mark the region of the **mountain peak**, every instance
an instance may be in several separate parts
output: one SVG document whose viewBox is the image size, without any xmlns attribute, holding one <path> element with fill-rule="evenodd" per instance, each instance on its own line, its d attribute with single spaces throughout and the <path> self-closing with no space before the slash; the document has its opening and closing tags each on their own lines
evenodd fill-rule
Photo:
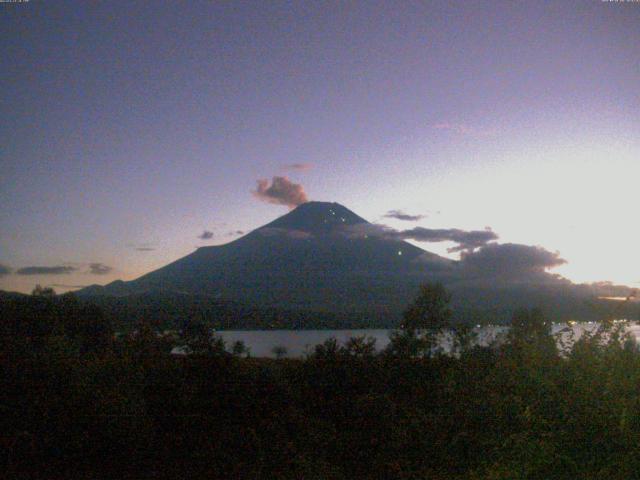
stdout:
<svg viewBox="0 0 640 480">
<path fill-rule="evenodd" d="M 327 202 L 311 201 L 300 205 L 287 214 L 275 220 L 264 227 L 306 231 L 314 233 L 327 232 L 344 225 L 353 225 L 368 222 L 347 208 L 335 202 Z"/>
</svg>

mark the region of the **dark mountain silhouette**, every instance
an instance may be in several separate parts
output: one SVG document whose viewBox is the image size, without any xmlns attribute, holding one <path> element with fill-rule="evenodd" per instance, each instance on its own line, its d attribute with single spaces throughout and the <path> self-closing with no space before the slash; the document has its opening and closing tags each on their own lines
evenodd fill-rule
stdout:
<svg viewBox="0 0 640 480">
<path fill-rule="evenodd" d="M 432 280 L 443 281 L 453 293 L 456 317 L 468 321 L 506 321 L 516 307 L 538 305 L 546 308 L 560 317 L 589 316 L 584 301 L 588 296 L 566 283 L 536 286 L 509 283 L 498 288 L 472 285 L 461 276 L 459 263 L 436 255 L 403 241 L 369 233 L 375 230 L 374 226 L 342 205 L 325 202 L 308 202 L 266 225 L 228 244 L 199 248 L 194 252 L 166 266 L 128 282 L 116 281 L 102 287 L 94 285 L 76 292 L 78 296 L 96 298 L 105 297 L 116 298 L 120 308 L 128 302 L 139 304 L 141 298 L 156 306 L 167 298 L 184 306 L 176 315 L 185 310 L 190 302 L 201 307 L 205 304 L 242 306 L 243 311 L 267 310 L 280 319 L 276 323 L 281 326 L 289 326 L 283 315 L 272 312 L 286 312 L 292 318 L 303 312 L 310 312 L 334 319 L 329 322 L 332 326 L 391 326 L 397 324 L 402 312 L 423 282 Z"/>
<path fill-rule="evenodd" d="M 395 311 L 402 307 L 414 292 L 410 288 L 407 292 L 407 277 L 416 272 L 417 258 L 424 269 L 423 259 L 431 259 L 436 267 L 450 261 L 402 241 L 386 240 L 360 232 L 354 227 L 370 225 L 367 221 L 337 203 L 307 202 L 285 215 L 237 240 L 221 246 L 201 247 L 194 252 L 168 265 L 129 282 L 116 281 L 103 287 L 93 286 L 77 291 L 78 296 L 110 295 L 119 296 L 152 292 L 160 293 L 179 292 L 260 306 L 331 311 L 363 311 L 376 312 Z M 419 280 L 412 282 L 417 287 Z"/>
</svg>

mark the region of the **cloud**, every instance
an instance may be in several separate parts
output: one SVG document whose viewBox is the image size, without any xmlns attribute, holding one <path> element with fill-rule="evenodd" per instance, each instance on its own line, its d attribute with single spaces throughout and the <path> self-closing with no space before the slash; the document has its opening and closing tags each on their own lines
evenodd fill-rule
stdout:
<svg viewBox="0 0 640 480">
<path fill-rule="evenodd" d="M 527 273 L 545 273 L 547 269 L 567 263 L 560 257 L 558 252 L 551 252 L 539 246 L 532 246 L 509 243 L 506 244 L 488 244 L 474 252 L 463 252 L 461 256 L 461 264 L 465 270 L 469 270 L 492 276 L 508 276 L 521 275 Z"/>
<path fill-rule="evenodd" d="M 541 286 L 558 286 L 565 287 L 571 284 L 568 280 L 547 270 L 567 263 L 557 252 L 552 252 L 540 247 L 509 243 L 501 244 L 494 242 L 499 236 L 491 230 L 430 229 L 418 227 L 406 230 L 397 230 L 384 225 L 367 223 L 346 226 L 344 231 L 347 236 L 354 238 L 372 237 L 393 241 L 412 240 L 430 242 L 452 241 L 458 245 L 448 250 L 461 252 L 460 260 L 451 260 L 426 251 L 412 260 L 417 273 L 425 275 L 431 280 L 462 288 L 487 288 L 492 289 L 498 286 L 517 286 L 522 289 L 537 288 Z"/>
<path fill-rule="evenodd" d="M 468 231 L 457 229 L 431 229 L 420 227 L 416 227 L 412 229 L 399 231 L 395 234 L 404 241 L 409 239 L 421 242 L 430 242 L 435 243 L 449 241 L 459 244 L 456 246 L 448 249 L 449 252 L 454 252 L 472 250 L 482 246 L 493 240 L 497 240 L 499 236 L 490 230 L 484 230 Z"/>
<path fill-rule="evenodd" d="M 468 231 L 457 229 L 432 229 L 421 227 L 415 227 L 411 229 L 401 230 L 396 230 L 385 225 L 375 224 L 358 224 L 347 227 L 348 235 L 362 236 L 367 235 L 380 237 L 391 240 L 412 240 L 420 242 L 428 242 L 435 243 L 449 241 L 459 244 L 454 247 L 448 249 L 449 252 L 458 252 L 472 250 L 485 245 L 490 241 L 498 239 L 498 235 L 489 229 L 483 230 Z"/>
<path fill-rule="evenodd" d="M 433 125 L 433 128 L 441 130 L 449 130 L 461 135 L 469 136 L 474 137 L 492 137 L 497 135 L 496 130 L 480 129 L 481 128 L 472 127 L 462 123 L 457 123 L 444 122 Z"/>
<path fill-rule="evenodd" d="M 91 263 L 89 266 L 89 271 L 88 273 L 96 275 L 104 275 L 110 273 L 113 269 L 112 267 L 105 265 L 101 263 Z"/>
<path fill-rule="evenodd" d="M 398 220 L 407 221 L 418 221 L 426 217 L 426 215 L 419 214 L 417 215 L 413 215 L 407 214 L 399 210 L 390 210 L 382 217 L 389 218 L 393 218 Z"/>
<path fill-rule="evenodd" d="M 436 281 L 440 281 L 453 287 L 491 289 L 512 287 L 531 292 L 540 287 L 558 287 L 562 289 L 573 287 L 575 294 L 577 286 L 573 285 L 570 281 L 548 270 L 567 263 L 557 252 L 552 252 L 538 246 L 508 243 L 504 244 L 488 243 L 475 250 L 462 251 L 460 261 L 438 258 L 433 254 L 428 253 L 416 258 L 415 264 L 419 266 L 423 265 L 428 269 L 424 272 L 430 275 Z"/>
<path fill-rule="evenodd" d="M 67 266 L 55 266 L 51 267 L 39 266 L 31 266 L 18 269 L 16 272 L 19 275 L 52 275 L 67 274 L 71 273 L 77 269 L 75 267 Z"/>
<path fill-rule="evenodd" d="M 213 232 L 206 230 L 204 230 L 203 233 L 198 236 L 199 239 L 206 240 L 213 238 L 214 235 Z"/>
<path fill-rule="evenodd" d="M 541 247 L 509 243 L 504 244 L 494 243 L 498 238 L 497 234 L 491 230 L 431 229 L 419 227 L 405 230 L 397 230 L 381 224 L 359 224 L 347 226 L 345 231 L 348 236 L 361 238 L 367 236 L 397 241 L 410 240 L 425 242 L 438 242 L 449 241 L 458 244 L 447 251 L 452 252 L 461 252 L 460 261 L 451 260 L 426 252 L 414 260 L 415 265 L 427 267 L 427 272 L 438 280 L 446 283 L 473 284 L 477 286 L 492 287 L 500 280 L 511 281 L 526 285 L 544 285 L 566 283 L 567 280 L 547 270 L 567 263 L 558 253 L 549 251 Z"/>
<path fill-rule="evenodd" d="M 256 197 L 263 201 L 274 204 L 285 205 L 292 208 L 309 201 L 302 185 L 293 183 L 286 177 L 274 176 L 270 185 L 268 179 L 261 179 L 257 181 L 257 189 L 252 192 Z"/>
<path fill-rule="evenodd" d="M 8 275 L 12 273 L 12 269 L 6 265 L 0 264 L 0 277 L 2 277 Z"/>
<path fill-rule="evenodd" d="M 293 164 L 288 164 L 283 166 L 284 171 L 285 170 L 302 171 L 307 171 L 313 168 L 313 164 L 307 163 L 291 163 Z"/>
<path fill-rule="evenodd" d="M 225 235 L 230 236 L 243 235 L 244 233 L 244 231 L 240 230 L 236 230 L 234 231 L 230 231 Z"/>
<path fill-rule="evenodd" d="M 144 252 L 153 251 L 157 248 L 151 245 L 153 244 L 149 243 L 142 243 L 140 244 L 128 244 L 127 246 L 134 249 L 134 250 Z"/>
</svg>

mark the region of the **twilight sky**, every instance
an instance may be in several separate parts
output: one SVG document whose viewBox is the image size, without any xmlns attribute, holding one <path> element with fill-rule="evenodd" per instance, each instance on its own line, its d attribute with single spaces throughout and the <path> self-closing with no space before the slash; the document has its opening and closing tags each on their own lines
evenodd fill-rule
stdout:
<svg viewBox="0 0 640 480">
<path fill-rule="evenodd" d="M 274 198 L 337 201 L 369 220 L 398 228 L 483 230 L 487 225 L 505 242 L 539 245 L 560 254 L 568 262 L 552 270 L 578 283 L 605 280 L 640 287 L 640 3 L 592 0 L 547 2 L 476 1 L 390 2 L 103 2 L 35 1 L 0 4 L 0 114 L 0 289 L 30 291 L 37 282 L 64 291 L 73 286 L 132 279 L 191 252 L 196 246 L 222 244 L 289 211 L 286 205 L 273 204 Z M 447 253 L 448 243 L 421 243 L 420 247 L 458 259 L 458 253 Z M 419 217 L 410 221 L 384 216 L 391 211 Z"/>
</svg>

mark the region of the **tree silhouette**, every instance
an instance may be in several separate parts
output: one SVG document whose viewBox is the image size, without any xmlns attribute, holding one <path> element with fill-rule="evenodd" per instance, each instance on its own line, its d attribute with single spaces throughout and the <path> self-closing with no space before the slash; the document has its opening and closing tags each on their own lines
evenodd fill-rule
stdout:
<svg viewBox="0 0 640 480">
<path fill-rule="evenodd" d="M 181 333 L 184 341 L 190 353 L 209 356 L 224 356 L 226 353 L 226 345 L 224 339 L 214 333 L 210 325 L 200 317 L 196 317 L 191 319 L 183 329 Z"/>
<path fill-rule="evenodd" d="M 556 342 L 551 333 L 552 322 L 546 318 L 543 312 L 538 308 L 529 309 L 523 308 L 517 310 L 513 315 L 509 332 L 507 338 L 510 344 L 518 350 L 535 350 L 541 353 L 554 357 L 557 353 Z"/>
<path fill-rule="evenodd" d="M 35 296 L 52 297 L 56 295 L 56 293 L 54 289 L 50 287 L 43 287 L 39 284 L 37 284 L 32 291 L 31 295 Z"/>
<path fill-rule="evenodd" d="M 421 286 L 418 294 L 413 302 L 404 313 L 402 326 L 403 330 L 412 331 L 428 330 L 436 333 L 448 325 L 451 318 L 452 312 L 450 307 L 451 295 L 441 283 L 429 283 Z"/>
<path fill-rule="evenodd" d="M 287 348 L 281 345 L 280 345 L 273 347 L 272 352 L 275 355 L 277 359 L 281 359 L 285 357 L 287 354 Z"/>
<path fill-rule="evenodd" d="M 245 356 L 249 357 L 250 355 L 250 349 L 246 346 L 245 342 L 241 340 L 237 340 L 237 341 L 233 343 L 232 348 L 231 350 L 233 355 L 239 357 Z"/>
<path fill-rule="evenodd" d="M 344 349 L 345 354 L 356 357 L 372 357 L 376 352 L 376 338 L 364 336 L 351 337 L 346 343 Z"/>
<path fill-rule="evenodd" d="M 331 360 L 335 360 L 342 354 L 342 349 L 339 344 L 335 337 L 330 337 L 321 344 L 317 344 L 314 349 L 313 357 L 317 359 L 328 361 Z"/>
<path fill-rule="evenodd" d="M 542 311 L 536 307 L 530 310 L 526 309 L 519 309 L 513 315 L 511 322 L 511 328 L 509 332 L 510 339 L 514 340 L 518 340 L 530 343 L 535 343 L 540 339 L 549 336 L 551 332 L 551 322 L 546 319 Z"/>
<path fill-rule="evenodd" d="M 393 332 L 387 352 L 395 356 L 406 356 L 429 355 L 435 342 L 435 338 L 445 327 L 449 326 L 452 313 L 450 306 L 451 295 L 441 283 L 428 283 L 420 286 L 418 295 L 404 313 L 400 331 Z"/>
</svg>

